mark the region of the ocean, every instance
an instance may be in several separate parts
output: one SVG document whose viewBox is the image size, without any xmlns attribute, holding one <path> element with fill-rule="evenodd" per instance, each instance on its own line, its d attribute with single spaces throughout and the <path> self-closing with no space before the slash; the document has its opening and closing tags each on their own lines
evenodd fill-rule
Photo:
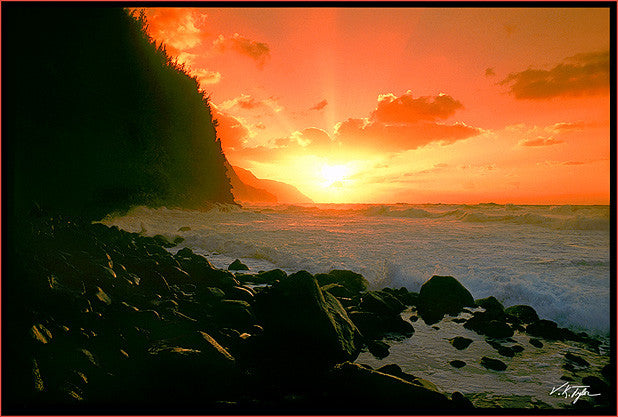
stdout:
<svg viewBox="0 0 618 417">
<path fill-rule="evenodd" d="M 561 408 L 573 402 L 550 392 L 564 383 L 564 357 L 567 352 L 583 357 L 590 363 L 590 371 L 598 372 L 609 362 L 608 339 L 610 324 L 610 231 L 608 206 L 529 206 L 486 204 L 472 205 L 346 205 L 324 204 L 306 206 L 280 205 L 217 205 L 205 212 L 138 207 L 121 216 L 109 216 L 103 223 L 151 236 L 161 234 L 170 238 L 180 236 L 186 239 L 170 252 L 186 247 L 207 257 L 216 267 L 225 268 L 237 257 L 253 272 L 280 268 L 290 273 L 303 269 L 312 273 L 327 272 L 333 269 L 349 269 L 363 274 L 374 288 L 403 286 L 414 292 L 433 275 L 451 275 L 461 282 L 476 299 L 494 295 L 506 307 L 522 303 L 534 307 L 541 318 L 554 320 L 561 326 L 595 335 L 604 341 L 599 352 L 559 341 L 545 341 L 542 348 L 531 347 L 529 335 L 517 332 L 511 340 L 525 349 L 512 359 L 497 355 L 481 336 L 446 317 L 434 326 L 419 320 L 413 323 L 416 332 L 411 338 L 386 339 L 391 354 L 380 360 L 364 350 L 356 361 L 377 368 L 395 362 L 406 372 L 428 380 L 446 392 L 459 391 L 474 398 L 475 404 L 487 407 L 538 407 Z M 508 365 L 508 372 L 487 371 L 480 363 L 480 358 L 487 355 L 500 359 Z M 465 336 L 473 341 L 467 350 L 457 351 L 448 341 L 454 336 Z M 456 358 L 468 365 L 456 370 L 448 363 Z M 411 313 L 410 309 L 401 314 L 406 320 Z M 460 318 L 470 318 L 470 313 L 462 313 Z"/>
<path fill-rule="evenodd" d="M 160 234 L 170 237 L 180 236 L 185 239 L 173 252 L 185 246 L 205 256 L 217 267 L 226 268 L 237 257 L 253 272 L 280 268 L 290 273 L 305 269 L 312 273 L 327 272 L 333 269 L 348 269 L 363 274 L 374 288 L 403 286 L 412 291 L 419 291 L 421 285 L 433 275 L 451 275 L 461 282 L 477 299 L 493 295 L 506 307 L 524 303 L 535 308 L 540 317 L 556 321 L 560 326 L 601 336 L 608 335 L 610 324 L 610 212 L 608 206 L 543 206 L 501 205 L 490 203 L 474 205 L 427 204 L 361 205 L 321 204 L 301 206 L 287 205 L 216 205 L 206 211 L 190 211 L 174 209 L 137 207 L 122 216 L 108 216 L 103 223 L 151 236 Z M 182 227 L 190 227 L 189 231 L 178 231 Z"/>
</svg>

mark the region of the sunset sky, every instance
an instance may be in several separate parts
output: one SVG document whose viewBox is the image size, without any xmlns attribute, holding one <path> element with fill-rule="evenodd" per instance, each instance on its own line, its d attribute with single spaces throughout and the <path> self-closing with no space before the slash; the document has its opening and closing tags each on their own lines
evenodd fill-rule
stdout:
<svg viewBox="0 0 618 417">
<path fill-rule="evenodd" d="M 317 202 L 439 203 L 608 204 L 610 191 L 610 48 L 609 9 L 583 9 L 299 8 L 197 8 L 146 9 L 150 36 L 166 44 L 168 52 L 182 61 L 210 96 L 224 151 L 232 164 L 251 170 L 257 177 L 287 182 Z"/>
</svg>

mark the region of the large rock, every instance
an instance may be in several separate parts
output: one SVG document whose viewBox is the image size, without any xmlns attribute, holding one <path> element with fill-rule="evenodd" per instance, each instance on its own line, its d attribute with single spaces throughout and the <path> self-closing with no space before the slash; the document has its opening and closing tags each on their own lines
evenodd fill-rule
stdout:
<svg viewBox="0 0 618 417">
<path fill-rule="evenodd" d="M 352 311 L 349 315 L 350 318 L 360 331 L 365 338 L 379 339 L 390 333 L 403 335 L 409 337 L 413 335 L 415 330 L 411 323 L 404 320 L 398 315 L 381 315 L 374 313 L 362 311 Z"/>
<path fill-rule="evenodd" d="M 315 278 L 306 271 L 299 271 L 276 284 L 269 290 L 256 295 L 255 310 L 264 328 L 264 336 L 270 346 L 269 353 L 275 356 L 281 367 L 291 363 L 297 367 L 320 369 L 341 361 L 353 360 L 357 357 L 360 347 L 360 333 L 336 298 L 327 292 L 322 292 Z"/>
<path fill-rule="evenodd" d="M 443 394 L 437 390 L 433 384 L 417 378 L 410 382 L 399 377 L 368 369 L 359 364 L 346 362 L 335 367 L 330 375 L 330 386 L 327 394 L 331 397 L 327 404 L 337 408 L 368 410 L 413 410 L 436 409 L 445 410 L 452 409 L 452 402 Z"/>
<path fill-rule="evenodd" d="M 486 313 L 490 316 L 495 319 L 502 319 L 504 316 L 504 308 L 500 302 L 495 298 L 495 297 L 491 296 L 486 298 L 476 300 L 476 304 L 485 309 Z"/>
<path fill-rule="evenodd" d="M 421 316 L 428 324 L 432 324 L 438 321 L 446 314 L 454 315 L 458 313 L 465 307 L 475 305 L 473 297 L 467 289 L 454 278 L 450 276 L 434 276 L 426 282 L 421 287 L 417 304 L 418 310 Z"/>
<path fill-rule="evenodd" d="M 365 311 L 381 315 L 397 315 L 405 309 L 405 306 L 399 300 L 389 293 L 381 291 L 371 291 L 362 295 L 360 304 L 360 308 Z"/>
<path fill-rule="evenodd" d="M 360 274 L 347 270 L 333 270 L 326 274 L 316 274 L 316 278 L 320 286 L 331 284 L 337 284 L 341 285 L 353 293 L 356 294 L 366 290 L 368 286 L 367 280 Z"/>
<path fill-rule="evenodd" d="M 517 305 L 506 308 L 504 311 L 507 314 L 516 317 L 521 323 L 528 324 L 533 323 L 539 320 L 539 318 L 536 312 L 532 307 L 525 305 Z"/>
<path fill-rule="evenodd" d="M 563 335 L 560 328 L 558 328 L 557 323 L 553 322 L 553 321 L 541 319 L 534 322 L 526 327 L 526 332 L 531 335 L 534 336 L 552 340 L 559 340 L 563 338 Z"/>
</svg>

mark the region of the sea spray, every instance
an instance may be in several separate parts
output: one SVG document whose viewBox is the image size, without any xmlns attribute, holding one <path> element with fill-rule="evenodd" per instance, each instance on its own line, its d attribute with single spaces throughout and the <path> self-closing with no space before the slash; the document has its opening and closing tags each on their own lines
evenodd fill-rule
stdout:
<svg viewBox="0 0 618 417">
<path fill-rule="evenodd" d="M 372 288 L 403 286 L 414 292 L 432 275 L 452 275 L 468 288 L 476 299 L 493 295 L 505 305 L 528 304 L 534 307 L 542 317 L 556 321 L 562 326 L 604 334 L 609 331 L 609 279 L 610 275 L 609 210 L 608 206 L 547 206 L 489 205 L 329 205 L 310 206 L 268 205 L 245 206 L 219 205 L 204 211 L 134 208 L 123 216 L 107 218 L 103 221 L 133 232 L 143 231 L 148 235 L 182 236 L 185 240 L 174 251 L 186 246 L 208 257 L 215 266 L 225 268 L 237 257 L 250 267 L 250 272 L 280 268 L 290 273 L 303 269 L 312 273 L 327 272 L 332 269 L 349 269 L 365 275 Z M 180 231 L 185 226 L 191 230 Z"/>
</svg>

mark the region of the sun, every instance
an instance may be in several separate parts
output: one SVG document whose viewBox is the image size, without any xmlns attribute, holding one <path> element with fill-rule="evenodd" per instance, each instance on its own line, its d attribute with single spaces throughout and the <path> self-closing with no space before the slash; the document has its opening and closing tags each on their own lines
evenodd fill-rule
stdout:
<svg viewBox="0 0 618 417">
<path fill-rule="evenodd" d="M 321 171 L 321 175 L 324 180 L 322 184 L 325 187 L 342 186 L 345 179 L 348 174 L 348 168 L 344 165 L 333 165 L 323 164 Z"/>
</svg>

